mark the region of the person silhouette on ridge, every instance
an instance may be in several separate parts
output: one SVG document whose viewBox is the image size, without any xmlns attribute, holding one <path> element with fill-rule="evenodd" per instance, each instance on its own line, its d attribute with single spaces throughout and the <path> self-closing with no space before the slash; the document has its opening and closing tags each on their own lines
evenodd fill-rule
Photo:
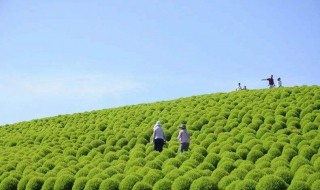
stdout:
<svg viewBox="0 0 320 190">
<path fill-rule="evenodd" d="M 270 76 L 272 77 L 265 79 L 261 79 L 264 80 L 268 80 L 268 81 L 269 85 L 268 83 L 270 89 L 274 87 L 275 86 L 273 78 L 273 75 Z"/>
</svg>

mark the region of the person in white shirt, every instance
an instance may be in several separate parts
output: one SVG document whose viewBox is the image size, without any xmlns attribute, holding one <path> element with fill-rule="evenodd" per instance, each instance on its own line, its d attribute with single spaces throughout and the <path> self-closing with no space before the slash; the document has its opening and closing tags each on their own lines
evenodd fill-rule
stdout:
<svg viewBox="0 0 320 190">
<path fill-rule="evenodd" d="M 152 141 L 154 145 L 154 150 L 161 152 L 162 152 L 164 144 L 165 144 L 165 135 L 163 130 L 161 126 L 162 126 L 161 122 L 159 121 L 157 121 L 153 128 L 153 139 Z"/>
<path fill-rule="evenodd" d="M 282 87 L 282 82 L 280 77 L 277 79 L 278 83 L 278 87 Z"/>
<path fill-rule="evenodd" d="M 188 151 L 189 146 L 190 142 L 190 136 L 187 131 L 186 129 L 186 125 L 184 124 L 183 124 L 179 127 L 180 129 L 179 133 L 178 138 L 180 145 L 180 150 L 181 152 L 186 151 Z"/>
</svg>

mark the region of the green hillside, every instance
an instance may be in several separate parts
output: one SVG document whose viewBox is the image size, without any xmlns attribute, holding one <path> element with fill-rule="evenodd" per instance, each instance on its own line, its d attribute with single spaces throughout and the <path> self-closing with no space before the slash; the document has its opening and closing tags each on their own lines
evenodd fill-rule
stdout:
<svg viewBox="0 0 320 190">
<path fill-rule="evenodd" d="M 287 88 L 255 90 L 210 94 L 148 104 L 143 104 L 41 119 L 0 127 L 0 190 L 5 189 L 87 189 L 118 189 L 122 190 L 143 189 L 225 189 L 229 190 L 244 189 L 270 190 L 277 189 L 320 189 L 320 86 L 303 86 Z M 158 119 L 162 122 L 167 140 L 164 150 L 160 153 L 153 150 L 153 146 L 150 142 L 153 126 Z M 180 123 L 185 123 L 191 136 L 190 151 L 182 153 L 178 152 L 179 144 L 177 138 Z"/>
</svg>

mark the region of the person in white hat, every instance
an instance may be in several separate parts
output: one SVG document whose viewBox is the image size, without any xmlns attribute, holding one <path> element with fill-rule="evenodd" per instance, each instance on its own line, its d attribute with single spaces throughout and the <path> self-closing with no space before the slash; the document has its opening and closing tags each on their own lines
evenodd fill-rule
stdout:
<svg viewBox="0 0 320 190">
<path fill-rule="evenodd" d="M 165 135 L 163 130 L 161 126 L 162 126 L 162 125 L 160 121 L 157 121 L 153 128 L 153 141 L 152 141 L 154 145 L 154 150 L 161 152 L 162 152 L 164 144 L 165 144 Z"/>
<path fill-rule="evenodd" d="M 180 150 L 181 152 L 186 151 L 188 151 L 190 142 L 190 136 L 187 131 L 186 129 L 186 125 L 184 124 L 183 124 L 179 127 L 180 129 L 179 133 L 178 138 L 180 145 Z"/>
</svg>

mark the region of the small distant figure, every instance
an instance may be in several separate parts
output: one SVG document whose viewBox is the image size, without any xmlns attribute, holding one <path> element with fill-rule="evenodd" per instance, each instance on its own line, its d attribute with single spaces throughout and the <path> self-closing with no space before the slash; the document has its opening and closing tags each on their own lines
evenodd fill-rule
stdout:
<svg viewBox="0 0 320 190">
<path fill-rule="evenodd" d="M 178 138 L 180 145 L 180 151 L 181 153 L 185 151 L 188 151 L 190 142 L 190 136 L 187 131 L 186 129 L 186 125 L 185 124 L 181 124 L 179 133 Z"/>
<path fill-rule="evenodd" d="M 244 86 L 243 90 L 248 90 L 246 86 Z"/>
<path fill-rule="evenodd" d="M 282 82 L 280 77 L 277 79 L 278 83 L 278 88 L 281 87 L 282 87 Z"/>
<path fill-rule="evenodd" d="M 242 90 L 241 83 L 238 83 L 238 85 L 236 89 L 236 91 L 238 91 Z"/>
<path fill-rule="evenodd" d="M 161 152 L 162 152 L 164 144 L 165 144 L 165 136 L 164 132 L 162 128 L 162 125 L 160 121 L 157 121 L 155 125 L 154 124 L 153 133 L 153 138 L 152 142 L 154 145 L 154 150 Z"/>
<path fill-rule="evenodd" d="M 272 77 L 265 79 L 261 79 L 264 80 L 268 80 L 268 81 L 269 85 L 268 83 L 270 89 L 274 87 L 275 86 L 273 78 L 273 75 L 270 76 Z"/>
</svg>

